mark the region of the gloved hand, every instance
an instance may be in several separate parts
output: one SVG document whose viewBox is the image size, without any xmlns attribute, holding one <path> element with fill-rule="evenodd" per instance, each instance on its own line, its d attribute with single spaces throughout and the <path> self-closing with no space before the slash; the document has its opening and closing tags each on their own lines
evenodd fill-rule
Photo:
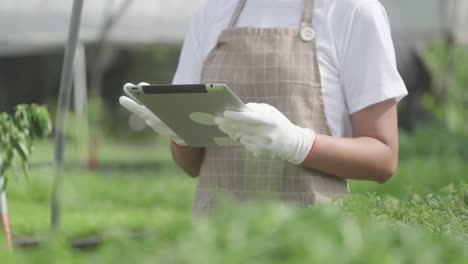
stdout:
<svg viewBox="0 0 468 264">
<path fill-rule="evenodd" d="M 300 164 L 311 154 L 315 141 L 315 134 L 313 130 L 299 127 L 293 124 L 277 109 L 271 105 L 265 104 L 250 103 L 246 105 L 250 111 L 244 112 L 225 111 L 223 117 L 219 117 L 215 119 L 215 123 L 219 126 L 220 130 L 227 134 L 235 140 L 239 140 L 246 148 L 248 151 L 253 152 L 257 156 L 267 155 L 273 158 L 280 158 L 295 164 Z"/>
<path fill-rule="evenodd" d="M 139 104 L 129 97 L 131 97 L 131 94 L 128 94 L 127 89 L 129 89 L 136 86 L 132 83 L 128 83 L 124 85 L 124 92 L 129 96 L 121 96 L 119 99 L 120 104 L 129 111 L 136 115 L 145 121 L 147 125 L 153 129 L 157 133 L 168 136 L 178 145 L 183 147 L 188 146 L 177 134 L 168 127 L 155 115 L 148 109 L 143 105 Z M 150 84 L 142 82 L 137 86 L 148 85 Z"/>
</svg>

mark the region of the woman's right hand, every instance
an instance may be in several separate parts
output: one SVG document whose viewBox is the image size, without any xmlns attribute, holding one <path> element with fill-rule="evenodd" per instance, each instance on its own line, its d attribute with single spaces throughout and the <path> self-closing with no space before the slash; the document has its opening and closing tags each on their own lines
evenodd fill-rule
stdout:
<svg viewBox="0 0 468 264">
<path fill-rule="evenodd" d="M 129 111 L 136 115 L 145 121 L 146 124 L 150 127 L 156 132 L 163 135 L 169 136 L 177 145 L 182 146 L 188 146 L 175 132 L 166 125 L 155 115 L 148 109 L 143 105 L 141 105 L 130 98 L 132 94 L 128 94 L 128 90 L 134 87 L 150 84 L 142 82 L 137 85 L 130 83 L 125 84 L 123 91 L 129 96 L 121 96 L 119 99 L 120 104 Z"/>
</svg>

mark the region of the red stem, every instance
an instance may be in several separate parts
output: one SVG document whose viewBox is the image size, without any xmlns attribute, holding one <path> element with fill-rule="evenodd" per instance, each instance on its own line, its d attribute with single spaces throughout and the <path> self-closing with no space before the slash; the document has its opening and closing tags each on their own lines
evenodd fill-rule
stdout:
<svg viewBox="0 0 468 264">
<path fill-rule="evenodd" d="M 8 246 L 8 247 L 11 251 L 13 249 L 11 233 L 9 222 L 9 218 L 7 213 L 3 213 L 2 215 L 1 213 L 1 220 L 3 227 L 3 228 L 6 238 Z"/>
</svg>

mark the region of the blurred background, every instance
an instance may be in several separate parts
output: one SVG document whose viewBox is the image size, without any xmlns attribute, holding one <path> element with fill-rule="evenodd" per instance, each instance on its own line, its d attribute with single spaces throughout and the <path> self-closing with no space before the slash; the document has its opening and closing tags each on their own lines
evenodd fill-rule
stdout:
<svg viewBox="0 0 468 264">
<path fill-rule="evenodd" d="M 76 248 L 96 248 L 109 239 L 111 246 L 78 257 L 93 264 L 94 254 L 105 252 L 106 260 L 123 258 L 135 259 L 156 254 L 149 249 L 179 247 L 178 235 L 183 234 L 196 242 L 196 231 L 180 227 L 180 223 L 190 225 L 190 209 L 195 183 L 172 163 L 168 146 L 168 139 L 155 135 L 143 122 L 119 106 L 118 100 L 125 82 L 170 83 L 177 67 L 181 47 L 191 16 L 203 0 L 87 0 L 84 5 L 78 48 L 75 56 L 72 104 L 67 115 L 65 170 L 63 205 L 63 237 Z M 378 218 L 395 225 L 414 225 L 428 233 L 429 238 L 448 235 L 466 242 L 467 237 L 468 171 L 468 60 L 468 0 L 380 0 L 387 10 L 392 28 L 399 70 L 409 90 L 409 96 L 399 104 L 401 136 L 400 166 L 397 175 L 386 185 L 351 181 L 351 195 L 344 208 L 356 214 L 364 214 L 370 219 Z M 36 103 L 46 105 L 55 121 L 61 72 L 73 0 L 0 0 L 0 112 L 12 113 L 16 105 Z M 52 136 L 35 144 L 28 180 L 23 177 L 18 169 L 12 169 L 9 187 L 10 221 L 15 242 L 19 246 L 40 245 L 48 231 L 51 187 L 54 173 L 54 144 Z M 117 251 L 128 246 L 135 250 L 134 254 L 123 256 Z M 144 238 L 142 244 L 128 245 L 128 237 Z M 49 260 L 45 253 L 34 252 L 33 257 Z M 418 210 L 424 211 L 409 219 L 402 216 Z M 76 253 L 63 253 L 64 264 L 73 261 L 66 258 Z M 30 251 L 23 255 L 14 260 L 27 260 Z M 68 252 L 62 245 L 51 251 Z M 375 195 L 362 199 L 368 193 Z M 444 205 L 451 210 L 443 212 Z"/>
<path fill-rule="evenodd" d="M 102 0 L 85 2 L 75 69 L 74 112 L 84 112 L 87 100 L 100 100 L 104 111 L 113 117 L 102 119 L 113 134 L 128 130 L 125 120 L 129 116 L 116 104 L 123 83 L 144 81 L 156 83 L 170 83 L 175 71 L 181 46 L 191 15 L 200 4 L 201 0 L 163 2 L 138 0 Z M 415 123 L 443 118 L 450 128 L 463 131 L 463 106 L 466 102 L 466 94 L 457 75 L 465 69 L 456 62 L 462 62 L 463 48 L 468 42 L 466 10 L 468 3 L 462 0 L 395 1 L 381 0 L 390 17 L 397 54 L 399 69 L 410 91 L 410 95 L 401 106 L 401 124 L 404 129 L 411 129 Z M 66 41 L 72 1 L 48 0 L 35 0 L 25 1 L 2 0 L 0 10 L 0 111 L 11 111 L 18 103 L 45 103 L 53 110 L 57 99 L 64 48 Z M 130 127 L 139 130 L 143 126 L 137 122 Z"/>
</svg>

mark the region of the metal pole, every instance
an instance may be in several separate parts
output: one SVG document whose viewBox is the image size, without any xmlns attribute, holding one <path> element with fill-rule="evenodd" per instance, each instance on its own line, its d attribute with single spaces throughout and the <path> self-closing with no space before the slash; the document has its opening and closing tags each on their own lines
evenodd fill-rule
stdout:
<svg viewBox="0 0 468 264">
<path fill-rule="evenodd" d="M 58 231 L 60 227 L 60 202 L 61 198 L 60 196 L 61 186 L 63 181 L 64 163 L 65 137 L 66 125 L 66 115 L 69 109 L 71 96 L 72 82 L 72 75 L 73 63 L 77 46 L 83 3 L 83 0 L 74 0 L 72 10 L 72 16 L 70 21 L 67 44 L 65 50 L 60 86 L 58 106 L 57 112 L 55 132 L 55 153 L 56 173 L 54 178 L 51 202 L 51 227 L 53 231 Z"/>
<path fill-rule="evenodd" d="M 74 91 L 74 100 L 75 112 L 77 119 L 78 128 L 76 131 L 76 136 L 78 140 L 78 151 L 81 163 L 85 165 L 88 160 L 89 136 L 88 126 L 87 105 L 88 98 L 87 91 L 86 62 L 86 54 L 84 45 L 81 43 L 79 43 L 77 49 L 74 64 L 74 79 L 73 83 Z"/>
</svg>

